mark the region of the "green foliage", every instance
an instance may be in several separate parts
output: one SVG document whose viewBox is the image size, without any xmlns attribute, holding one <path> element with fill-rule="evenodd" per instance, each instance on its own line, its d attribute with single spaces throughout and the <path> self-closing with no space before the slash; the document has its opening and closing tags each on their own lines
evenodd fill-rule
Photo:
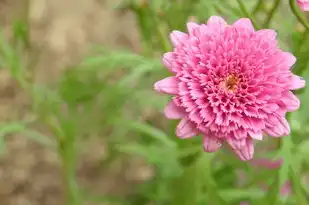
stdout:
<svg viewBox="0 0 309 205">
<path fill-rule="evenodd" d="M 8 69 L 11 76 L 31 99 L 31 114 L 35 117 L 27 122 L 22 121 L 0 122 L 0 153 L 5 151 L 5 138 L 15 134 L 27 137 L 49 147 L 57 152 L 62 163 L 68 205 L 83 205 L 89 202 L 105 204 L 109 203 L 123 205 L 146 205 L 150 204 L 167 205 L 237 205 L 245 201 L 256 204 L 282 205 L 280 204 L 303 205 L 309 204 L 308 195 L 309 185 L 304 182 L 303 177 L 308 174 L 309 166 L 308 156 L 309 152 L 309 120 L 308 116 L 309 92 L 307 88 L 297 93 L 302 103 L 301 108 L 289 116 L 292 130 L 292 135 L 275 141 L 280 144 L 266 153 L 257 152 L 257 156 L 273 159 L 283 158 L 284 162 L 279 169 L 270 170 L 260 167 L 256 168 L 250 162 L 241 162 L 228 151 L 222 150 L 218 153 L 210 154 L 202 153 L 201 137 L 185 140 L 176 139 L 174 132 L 176 122 L 167 121 L 162 117 L 161 112 L 168 101 L 168 97 L 160 96 L 153 93 L 153 82 L 169 74 L 162 64 L 159 56 L 171 49 L 168 37 L 169 32 L 173 30 L 185 30 L 187 21 L 191 18 L 203 23 L 212 15 L 221 15 L 231 22 L 241 17 L 250 17 L 256 28 L 275 28 L 280 35 L 278 40 L 281 46 L 293 52 L 298 59 L 294 72 L 309 81 L 308 56 L 309 31 L 298 31 L 294 25 L 299 21 L 305 28 L 309 22 L 293 2 L 291 12 L 287 14 L 288 5 L 276 0 L 271 1 L 213 0 L 206 1 L 198 0 L 126 0 L 117 9 L 130 9 L 135 15 L 143 46 L 141 55 L 127 51 L 117 51 L 99 47 L 79 64 L 68 68 L 53 85 L 40 85 L 33 82 L 29 76 L 29 60 L 24 58 L 31 49 L 29 41 L 29 30 L 27 22 L 17 21 L 12 27 L 12 38 L 8 39 L 0 33 L 0 69 Z M 133 188 L 129 196 L 125 197 L 94 195 L 79 185 L 75 175 L 79 151 L 84 146 L 83 141 L 94 137 L 101 137 L 107 144 L 109 156 L 101 162 L 103 168 L 111 166 L 113 162 L 127 155 L 141 158 L 154 170 L 154 176 Z M 291 182 L 293 191 L 287 197 L 280 195 L 280 189 L 287 180 Z M 49 131 L 49 137 L 35 130 L 34 123 L 40 123 Z M 281 22 L 288 14 L 291 22 Z M 268 184 L 267 191 L 260 187 L 264 184 Z M 266 147 L 262 142 L 259 147 Z"/>
</svg>

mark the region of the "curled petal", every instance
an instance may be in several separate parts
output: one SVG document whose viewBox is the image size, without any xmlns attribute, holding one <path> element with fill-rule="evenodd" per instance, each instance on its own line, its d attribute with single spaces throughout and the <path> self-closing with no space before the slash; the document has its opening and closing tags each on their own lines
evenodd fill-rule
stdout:
<svg viewBox="0 0 309 205">
<path fill-rule="evenodd" d="M 183 44 L 184 44 L 184 42 L 188 39 L 188 35 L 185 33 L 178 31 L 173 31 L 170 35 L 171 43 L 172 41 L 173 46 L 177 47 Z"/>
<path fill-rule="evenodd" d="M 176 135 L 181 138 L 190 138 L 197 135 L 196 129 L 194 124 L 186 117 L 181 120 L 176 129 Z"/>
<path fill-rule="evenodd" d="M 203 144 L 205 152 L 214 152 L 218 150 L 222 145 L 222 142 L 221 141 L 214 137 L 204 136 L 203 140 Z"/>
<path fill-rule="evenodd" d="M 176 77 L 168 77 L 164 79 L 159 81 L 154 84 L 154 89 L 159 92 L 169 94 L 177 94 L 178 92 L 178 81 Z"/>
<path fill-rule="evenodd" d="M 186 113 L 185 112 L 183 109 L 184 108 L 179 107 L 175 104 L 173 100 L 172 101 L 171 100 L 165 108 L 164 111 L 166 117 L 170 119 L 179 119 L 184 117 Z"/>
<path fill-rule="evenodd" d="M 254 150 L 253 140 L 251 138 L 247 138 L 242 140 L 238 140 L 231 138 L 230 137 L 227 141 L 229 145 L 230 145 L 233 150 L 241 160 L 246 161 L 250 160 L 253 158 Z"/>
<path fill-rule="evenodd" d="M 253 32 L 254 32 L 255 29 L 254 28 L 252 24 L 250 19 L 246 18 L 242 18 L 238 20 L 233 24 L 233 27 L 244 28 L 245 28 Z"/>
</svg>

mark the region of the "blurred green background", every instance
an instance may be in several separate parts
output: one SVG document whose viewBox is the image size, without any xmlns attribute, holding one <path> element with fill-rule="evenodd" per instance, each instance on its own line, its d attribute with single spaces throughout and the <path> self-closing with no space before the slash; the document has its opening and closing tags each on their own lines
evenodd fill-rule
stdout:
<svg viewBox="0 0 309 205">
<path fill-rule="evenodd" d="M 177 139 L 174 132 L 177 122 L 165 119 L 162 112 L 170 97 L 153 92 L 153 82 L 170 75 L 161 63 L 161 54 L 170 50 L 169 33 L 173 30 L 185 31 L 186 22 L 191 20 L 203 23 L 212 15 L 221 15 L 230 23 L 241 17 L 250 17 L 257 28 L 276 28 L 280 48 L 293 53 L 299 59 L 292 71 L 308 80 L 309 29 L 307 15 L 296 7 L 294 11 L 301 15 L 296 18 L 286 0 L 125 0 L 0 0 L 0 153 L 0 205 L 197 205 L 238 205 L 246 202 L 251 205 L 309 205 L 308 157 L 309 151 L 309 116 L 309 89 L 303 89 L 298 92 L 302 105 L 298 111 L 289 115 L 292 134 L 281 139 L 266 138 L 257 144 L 255 159 L 250 162 L 242 162 L 227 149 L 223 149 L 213 154 L 203 153 L 200 137 L 184 140 Z M 273 169 L 257 160 L 269 160 L 268 164 L 281 158 L 285 160 L 278 168 Z M 283 194 L 282 186 L 289 189 Z"/>
</svg>

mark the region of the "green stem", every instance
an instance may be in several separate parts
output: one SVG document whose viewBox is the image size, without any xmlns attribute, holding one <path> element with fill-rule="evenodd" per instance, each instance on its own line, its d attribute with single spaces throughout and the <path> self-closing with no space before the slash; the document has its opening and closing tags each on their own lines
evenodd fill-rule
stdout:
<svg viewBox="0 0 309 205">
<path fill-rule="evenodd" d="M 302 48 L 307 39 L 309 34 L 309 30 L 305 30 L 305 32 L 303 32 L 302 38 L 298 41 L 298 45 L 296 51 L 296 53 L 295 51 L 297 58 L 302 52 Z"/>
<path fill-rule="evenodd" d="M 294 15 L 296 16 L 300 23 L 302 23 L 303 26 L 308 30 L 309 30 L 309 26 L 307 20 L 304 15 L 300 12 L 297 5 L 296 6 L 296 1 L 294 0 L 289 0 L 290 7 Z"/>
<path fill-rule="evenodd" d="M 75 176 L 75 163 L 73 147 L 72 145 L 64 145 L 62 149 L 64 150 L 60 151 L 64 175 L 65 186 L 66 188 L 67 205 L 80 205 L 82 204 L 79 198 L 79 192 L 78 187 L 76 183 Z"/>
<path fill-rule="evenodd" d="M 260 29 L 259 28 L 258 24 L 257 24 L 255 19 L 254 18 L 250 13 L 246 7 L 243 1 L 241 0 L 237 0 L 237 1 L 242 12 L 247 18 L 251 19 L 253 25 L 256 29 Z"/>
<path fill-rule="evenodd" d="M 263 25 L 263 27 L 268 28 L 271 21 L 275 13 L 275 12 L 279 7 L 281 0 L 276 0 L 272 8 L 268 14 L 266 19 Z"/>
<path fill-rule="evenodd" d="M 255 6 L 252 12 L 253 16 L 254 15 L 262 8 L 264 4 L 264 0 L 259 0 Z"/>
<path fill-rule="evenodd" d="M 77 186 L 76 174 L 75 172 L 76 168 L 77 152 L 76 147 L 76 143 L 77 139 L 76 138 L 75 125 L 70 120 L 72 120 L 73 119 L 69 119 L 69 121 L 65 120 L 63 121 L 62 122 L 63 129 L 65 134 L 65 136 L 59 143 L 59 148 L 58 146 L 60 156 L 62 163 L 63 172 L 66 191 L 66 204 L 69 205 L 83 205 L 78 185 Z"/>
</svg>

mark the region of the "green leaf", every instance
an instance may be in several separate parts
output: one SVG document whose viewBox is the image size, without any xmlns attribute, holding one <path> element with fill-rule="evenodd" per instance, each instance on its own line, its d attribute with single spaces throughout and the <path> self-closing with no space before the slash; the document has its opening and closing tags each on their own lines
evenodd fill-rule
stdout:
<svg viewBox="0 0 309 205">
<path fill-rule="evenodd" d="M 25 123 L 23 122 L 11 122 L 13 123 L 8 123 L 0 124 L 0 138 L 3 140 L 4 137 L 11 134 L 18 133 L 22 135 L 43 145 L 49 146 L 53 146 L 55 145 L 53 141 L 49 138 L 45 136 L 34 130 L 29 129 L 27 128 Z"/>
<path fill-rule="evenodd" d="M 175 179 L 171 185 L 170 189 L 171 191 L 172 196 L 172 201 L 171 205 L 197 205 L 197 199 L 199 182 L 199 173 L 196 164 L 194 164 L 186 168 L 180 177 Z"/>
<path fill-rule="evenodd" d="M 305 197 L 304 188 L 302 187 L 300 174 L 296 174 L 296 171 L 295 171 L 293 166 L 291 166 L 289 172 L 290 170 L 290 175 L 292 183 L 293 191 L 295 193 L 296 197 L 297 204 L 305 205 L 309 205 L 309 199 Z"/>
<path fill-rule="evenodd" d="M 19 132 L 24 131 L 26 128 L 24 124 L 25 123 L 15 122 L 11 122 L 13 123 L 8 123 L 0 124 L 0 137 L 3 137 L 7 135 Z"/>
<path fill-rule="evenodd" d="M 224 205 L 228 205 L 228 204 L 226 200 L 224 200 L 228 198 L 222 197 L 221 196 L 219 192 L 220 190 L 213 177 L 212 170 L 212 166 L 214 154 L 207 153 L 203 153 L 197 162 L 198 172 L 198 177 L 199 175 L 201 179 L 200 186 L 207 188 L 206 189 L 206 193 L 208 197 L 209 201 L 209 204 Z"/>
<path fill-rule="evenodd" d="M 280 177 L 279 170 L 275 175 L 271 185 L 269 188 L 264 200 L 264 203 L 268 205 L 277 205 L 279 202 L 280 184 Z"/>
<path fill-rule="evenodd" d="M 145 123 L 138 122 L 134 122 L 131 124 L 131 128 L 138 132 L 147 134 L 148 135 L 156 140 L 161 143 L 168 147 L 174 147 L 176 146 L 176 142 L 170 139 L 168 135 L 167 135 L 162 131 L 157 128 L 154 127 Z"/>
</svg>

